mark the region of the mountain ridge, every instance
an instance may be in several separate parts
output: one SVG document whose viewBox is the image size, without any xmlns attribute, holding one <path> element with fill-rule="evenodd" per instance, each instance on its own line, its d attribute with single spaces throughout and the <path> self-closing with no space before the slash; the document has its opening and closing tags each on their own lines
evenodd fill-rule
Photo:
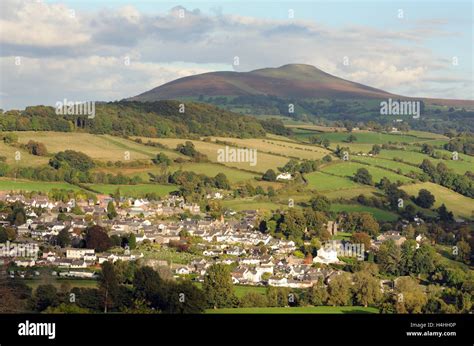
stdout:
<svg viewBox="0 0 474 346">
<path fill-rule="evenodd" d="M 327 73 L 311 65 L 303 64 L 287 64 L 279 67 L 262 68 L 246 72 L 225 71 L 209 72 L 180 78 L 161 85 L 145 92 L 127 99 L 129 101 L 139 101 L 146 102 L 170 99 L 180 99 L 204 97 L 259 96 L 273 96 L 286 98 L 309 99 L 377 99 L 398 98 L 422 100 L 432 104 L 437 104 L 451 106 L 458 106 L 465 105 L 474 108 L 474 100 L 465 100 L 443 99 L 420 97 L 407 97 L 395 94 L 359 83 L 350 81 Z"/>
</svg>

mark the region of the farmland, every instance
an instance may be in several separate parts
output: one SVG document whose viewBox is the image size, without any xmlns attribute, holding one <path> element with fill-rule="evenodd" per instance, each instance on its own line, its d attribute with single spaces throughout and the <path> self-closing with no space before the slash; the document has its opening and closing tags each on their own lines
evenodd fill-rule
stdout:
<svg viewBox="0 0 474 346">
<path fill-rule="evenodd" d="M 354 182 L 348 178 L 333 175 L 322 172 L 314 172 L 305 175 L 307 180 L 309 189 L 314 189 L 318 191 L 331 191 L 343 189 L 348 189 L 362 186 Z"/>
<path fill-rule="evenodd" d="M 80 188 L 74 185 L 63 182 L 44 182 L 24 180 L 16 180 L 1 178 L 0 181 L 0 191 L 27 191 L 48 192 L 54 189 L 77 190 L 81 190 Z"/>
<path fill-rule="evenodd" d="M 86 133 L 48 132 L 18 131 L 16 133 L 19 138 L 19 143 L 25 144 L 30 140 L 38 141 L 45 145 L 49 153 L 54 153 L 66 150 L 79 150 L 96 160 L 101 161 L 121 161 L 147 159 L 155 157 L 158 152 L 163 151 L 172 158 L 178 157 L 187 158 L 173 151 L 164 150 L 154 147 L 146 146 L 127 139 L 105 135 L 97 135 Z"/>
<path fill-rule="evenodd" d="M 211 137 L 204 140 L 191 140 L 199 152 L 206 155 L 211 162 L 195 162 L 174 150 L 178 144 L 184 143 L 188 139 L 174 138 L 150 138 L 140 137 L 143 143 L 138 143 L 134 140 L 111 136 L 80 133 L 17 131 L 19 143 L 26 144 L 30 139 L 46 144 L 49 154 L 45 157 L 31 155 L 21 148 L 0 142 L 0 151 L 7 159 L 7 164 L 37 166 L 46 164 L 53 153 L 67 149 L 84 152 L 96 161 L 127 161 L 123 155 L 128 152 L 130 160 L 145 160 L 136 167 L 99 164 L 93 171 L 130 176 L 140 176 L 144 182 L 149 181 L 150 174 L 164 173 L 149 161 L 161 151 L 173 160 L 180 158 L 179 162 L 172 162 L 165 172 L 172 173 L 178 170 L 190 171 L 212 177 L 219 173 L 225 174 L 233 188 L 247 183 L 266 189 L 271 186 L 279 192 L 277 198 L 272 200 L 253 197 L 229 199 L 221 201 L 223 207 L 236 210 L 255 209 L 268 210 L 285 209 L 290 198 L 299 203 L 308 201 L 311 197 L 311 190 L 323 194 L 331 200 L 350 199 L 360 195 L 373 196 L 382 194 L 376 188 L 355 183 L 352 179 L 358 168 L 366 168 L 372 176 L 374 184 L 385 176 L 393 182 L 400 181 L 405 191 L 414 194 L 426 183 L 412 184 L 414 180 L 406 176 L 413 172 L 419 174 L 423 171 L 417 166 L 425 159 L 429 159 L 435 164 L 442 162 L 461 175 L 472 169 L 474 158 L 460 153 L 458 161 L 434 159 L 420 152 L 416 143 L 447 140 L 445 136 L 418 131 L 411 131 L 405 134 L 394 134 L 363 131 L 354 131 L 357 141 L 353 143 L 344 143 L 348 133 L 340 129 L 336 131 L 316 125 L 298 126 L 297 131 L 309 131 L 331 141 L 331 148 L 338 144 L 350 147 L 351 151 L 369 152 L 373 144 L 393 142 L 406 142 L 405 150 L 382 149 L 379 155 L 371 157 L 352 153 L 350 161 L 340 161 L 333 155 L 333 162 L 324 165 L 317 171 L 303 174 L 307 191 L 281 190 L 288 183 L 262 181 L 258 179 L 268 168 L 276 171 L 292 158 L 299 160 L 309 159 L 318 160 L 332 152 L 317 145 L 306 144 L 284 136 L 269 135 L 265 138 L 251 138 Z M 118 189 L 126 196 L 141 197 L 148 193 L 156 193 L 159 197 L 178 190 L 178 186 L 145 183 L 136 185 L 86 184 L 88 188 L 102 194 L 112 194 Z M 436 193 L 436 207 L 443 201 L 458 216 L 470 217 L 472 212 L 472 200 L 432 183 L 431 187 Z M 41 182 L 3 178 L 0 182 L 0 189 L 4 191 L 17 190 L 49 192 L 53 187 L 76 190 L 81 188 L 64 182 Z M 232 147 L 257 149 L 257 166 L 252 166 L 247 162 L 217 162 L 217 151 L 227 144 Z M 395 220 L 395 214 L 364 208 L 380 220 Z M 337 211 L 345 210 L 361 211 L 363 206 L 335 204 L 332 210 Z M 11 161 L 16 150 L 21 152 L 22 158 L 19 162 Z M 161 143 L 165 148 L 142 144 L 149 141 Z M 450 155 L 447 150 L 435 149 L 439 155 Z M 435 212 L 425 210 L 430 215 Z"/>
<path fill-rule="evenodd" d="M 111 194 L 115 193 L 119 188 L 121 195 L 131 197 L 142 197 L 149 193 L 153 193 L 159 196 L 164 196 L 170 193 L 170 192 L 178 190 L 178 187 L 173 185 L 151 184 L 122 185 L 110 184 L 87 184 L 86 186 L 93 190 L 103 194 Z"/>
<path fill-rule="evenodd" d="M 26 150 L 5 144 L 3 141 L 0 141 L 0 156 L 5 156 L 6 160 L 6 163 L 14 167 L 25 167 L 38 166 L 43 164 L 47 164 L 49 159 L 46 157 L 35 156 L 28 153 Z"/>
<path fill-rule="evenodd" d="M 420 165 L 424 159 L 428 159 L 435 165 L 442 161 L 449 168 L 453 170 L 456 174 L 463 174 L 468 171 L 473 171 L 473 164 L 472 158 L 468 156 L 460 155 L 460 160 L 447 160 L 435 159 L 427 155 L 420 152 L 411 151 L 407 150 L 382 150 L 378 156 L 379 158 L 390 159 L 401 159 L 405 162 L 417 165 Z"/>
<path fill-rule="evenodd" d="M 372 166 L 362 164 L 355 162 L 348 161 L 346 162 L 342 162 L 329 165 L 321 169 L 323 172 L 343 177 L 353 177 L 359 168 L 366 168 L 372 176 L 374 182 L 379 182 L 383 177 L 387 177 L 390 180 L 394 182 L 398 181 L 405 182 L 410 182 L 411 179 L 402 175 L 380 168 Z"/>
<path fill-rule="evenodd" d="M 412 196 L 417 196 L 419 189 L 425 189 L 431 192 L 435 197 L 435 207 L 439 207 L 443 202 L 448 209 L 454 213 L 454 215 L 461 217 L 471 218 L 473 216 L 474 208 L 474 200 L 470 198 L 461 195 L 451 190 L 433 183 L 426 182 L 424 183 L 419 183 L 410 185 L 402 186 L 402 189 Z"/>
<path fill-rule="evenodd" d="M 418 167 L 395 161 L 386 159 L 382 159 L 377 157 L 359 156 L 354 159 L 354 160 L 359 162 L 366 163 L 372 166 L 376 166 L 395 171 L 399 171 L 403 174 L 408 174 L 411 172 L 422 173 L 422 170 Z"/>
<path fill-rule="evenodd" d="M 369 131 L 359 132 L 356 131 L 352 133 L 356 138 L 355 142 L 358 143 L 374 144 L 395 143 L 407 143 L 416 142 L 420 140 L 419 138 L 412 136 L 401 134 L 393 134 L 374 132 L 367 132 Z M 333 142 L 344 143 L 347 139 L 350 134 L 349 133 L 335 132 L 325 132 L 327 133 L 315 134 L 322 139 L 327 139 Z"/>
<path fill-rule="evenodd" d="M 251 198 L 244 198 L 246 199 L 241 199 L 225 200 L 221 202 L 222 206 L 236 211 L 248 210 L 252 209 L 259 210 L 274 210 L 286 208 L 288 207 L 288 205 L 278 204 L 274 202 L 268 201 L 261 201 Z"/>
<path fill-rule="evenodd" d="M 384 210 L 372 207 L 369 207 L 357 204 L 331 204 L 331 211 L 338 212 L 344 211 L 347 212 L 367 212 L 371 214 L 379 221 L 394 221 L 398 219 L 398 215 L 394 213 Z"/>
<path fill-rule="evenodd" d="M 289 157 L 294 157 L 300 159 L 306 159 L 317 160 L 330 153 L 330 151 L 319 147 L 301 144 L 291 143 L 285 141 L 265 139 L 243 139 L 229 138 L 215 137 L 214 139 L 231 143 L 238 147 L 247 148 L 254 148 L 261 152 L 271 153 L 275 153 Z"/>
<path fill-rule="evenodd" d="M 255 166 L 251 166 L 249 162 L 224 162 L 226 166 L 239 168 L 240 169 L 259 173 L 263 173 L 269 169 L 275 169 L 278 167 L 283 166 L 288 162 L 288 158 L 281 156 L 258 152 L 257 157 L 257 162 Z M 207 156 L 210 161 L 214 162 L 218 162 L 218 149 L 225 149 L 225 145 L 196 140 L 190 140 L 195 146 L 196 150 Z M 164 138 L 155 138 L 150 140 L 160 143 L 171 149 L 176 148 L 178 144 L 181 144 L 187 141 L 186 139 Z M 145 141 L 149 140 L 141 138 Z"/>
</svg>

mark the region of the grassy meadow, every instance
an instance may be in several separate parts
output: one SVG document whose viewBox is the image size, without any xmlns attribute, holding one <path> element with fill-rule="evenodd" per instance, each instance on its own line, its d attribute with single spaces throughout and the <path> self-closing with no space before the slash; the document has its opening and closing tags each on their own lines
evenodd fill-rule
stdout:
<svg viewBox="0 0 474 346">
<path fill-rule="evenodd" d="M 449 189 L 430 182 L 426 182 L 422 183 L 417 183 L 400 187 L 411 196 L 417 196 L 420 189 L 425 189 L 431 192 L 435 197 L 434 209 L 438 207 L 443 203 L 445 204 L 449 211 L 452 211 L 454 215 L 466 218 L 473 218 L 474 214 L 474 199 L 464 196 Z"/>
</svg>

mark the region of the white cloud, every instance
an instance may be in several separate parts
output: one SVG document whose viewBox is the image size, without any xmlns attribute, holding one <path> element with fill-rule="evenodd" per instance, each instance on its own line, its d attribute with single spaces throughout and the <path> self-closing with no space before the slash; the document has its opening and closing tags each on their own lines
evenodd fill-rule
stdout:
<svg viewBox="0 0 474 346">
<path fill-rule="evenodd" d="M 232 69 L 233 56 L 238 56 L 241 64 L 235 69 L 243 71 L 292 63 L 312 64 L 334 75 L 395 93 L 435 97 L 446 97 L 447 79 L 451 88 L 450 95 L 460 98 L 471 98 L 472 83 L 452 69 L 451 60 L 436 55 L 423 44 L 424 40 L 454 33 L 443 30 L 445 22 L 438 19 L 416 23 L 396 33 L 392 30 L 380 31 L 370 27 L 352 26 L 335 28 L 308 21 L 265 19 L 222 14 L 206 15 L 199 11 L 176 7 L 161 15 L 142 13 L 131 5 L 114 10 L 109 9 L 91 13 L 76 12 L 74 17 L 65 5 L 38 3 L 34 1 L 2 0 L 0 19 L 1 68 L 2 80 L 0 91 L 1 107 L 16 107 L 39 103 L 48 104 L 64 97 L 75 99 L 113 100 L 132 96 L 169 81 L 188 75 L 220 69 Z M 22 66 L 14 65 L 15 56 L 22 56 Z M 124 64 L 124 57 L 130 57 L 130 66 Z M 349 57 L 349 66 L 343 64 L 344 57 Z"/>
</svg>

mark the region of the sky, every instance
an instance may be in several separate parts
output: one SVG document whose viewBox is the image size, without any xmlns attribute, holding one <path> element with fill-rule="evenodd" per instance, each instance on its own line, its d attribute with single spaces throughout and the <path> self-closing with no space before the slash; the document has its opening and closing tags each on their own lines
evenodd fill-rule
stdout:
<svg viewBox="0 0 474 346">
<path fill-rule="evenodd" d="M 309 64 L 336 76 L 402 95 L 421 97 L 474 99 L 473 4 L 471 0 L 455 1 L 355 1 L 279 1 L 257 0 L 184 1 L 62 0 L 0 0 L 0 109 L 22 109 L 31 105 L 53 105 L 59 101 L 113 101 L 136 95 L 172 80 L 194 74 L 215 71 L 245 71 L 294 63 Z M 238 66 L 233 63 L 236 56 L 240 62 Z"/>
</svg>

